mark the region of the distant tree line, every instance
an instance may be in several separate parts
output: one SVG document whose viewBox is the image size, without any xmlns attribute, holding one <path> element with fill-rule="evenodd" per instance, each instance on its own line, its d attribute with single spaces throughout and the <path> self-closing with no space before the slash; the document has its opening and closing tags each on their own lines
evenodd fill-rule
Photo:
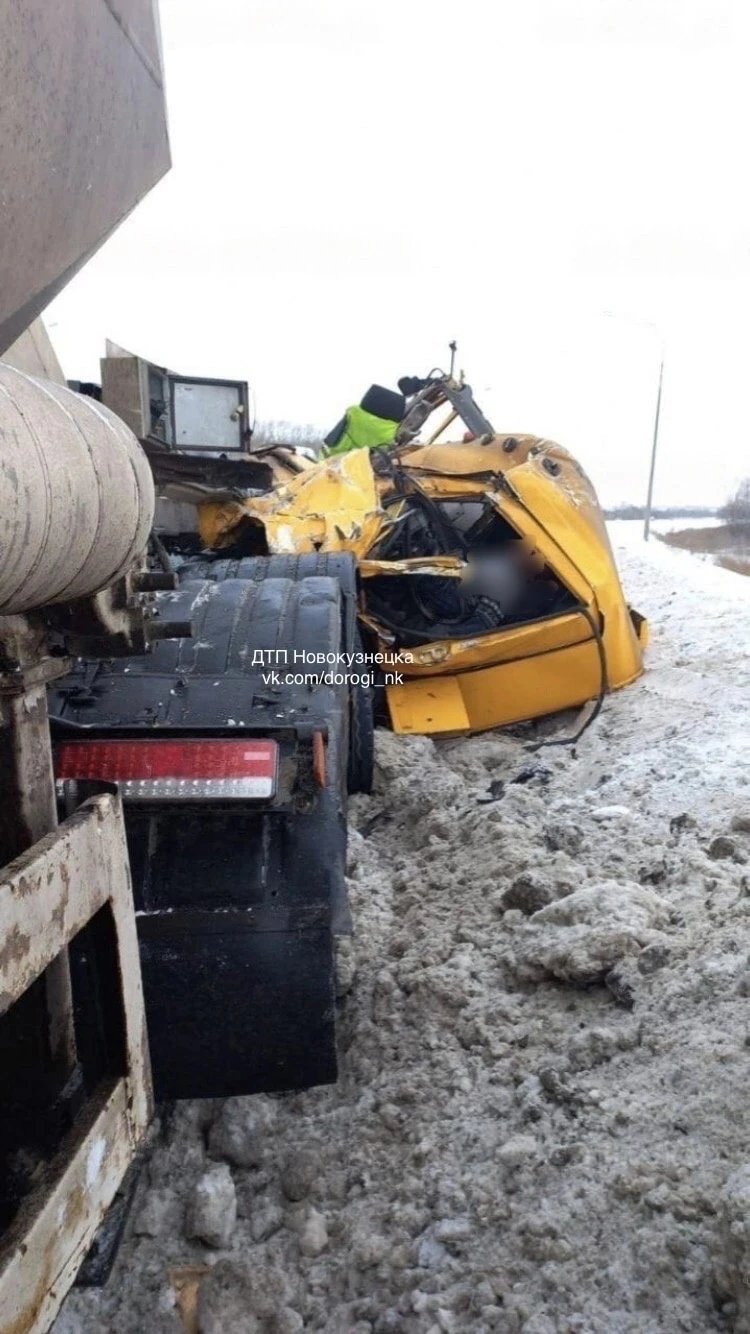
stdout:
<svg viewBox="0 0 750 1334">
<path fill-rule="evenodd" d="M 750 476 L 741 482 L 734 493 L 718 511 L 719 517 L 728 524 L 745 523 L 750 522 Z"/>
<path fill-rule="evenodd" d="M 324 431 L 310 423 L 297 423 L 281 420 L 270 420 L 257 422 L 252 434 L 252 449 L 270 445 L 304 446 L 319 453 L 322 447 Z"/>
<path fill-rule="evenodd" d="M 652 510 L 652 517 L 656 519 L 689 518 L 702 518 L 715 517 L 727 524 L 750 523 L 750 477 L 741 481 L 736 490 L 718 510 L 710 507 L 692 506 L 660 507 Z M 605 510 L 605 517 L 609 519 L 644 519 L 646 512 L 645 506 L 641 505 L 623 503 Z"/>
<path fill-rule="evenodd" d="M 688 518 L 706 518 L 714 516 L 717 512 L 715 508 L 693 506 L 652 508 L 651 517 L 655 519 Z M 640 505 L 623 503 L 617 506 L 605 509 L 605 518 L 610 519 L 646 519 L 646 506 Z"/>
</svg>

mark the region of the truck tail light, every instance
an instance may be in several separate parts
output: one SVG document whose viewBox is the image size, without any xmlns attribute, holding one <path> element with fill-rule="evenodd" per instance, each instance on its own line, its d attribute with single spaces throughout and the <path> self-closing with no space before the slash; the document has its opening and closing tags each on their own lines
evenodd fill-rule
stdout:
<svg viewBox="0 0 750 1334">
<path fill-rule="evenodd" d="M 278 747 L 274 741 L 249 739 L 93 740 L 64 742 L 56 748 L 55 770 L 57 782 L 96 780 L 117 783 L 123 799 L 129 801 L 195 801 L 237 799 L 267 799 L 275 795 L 277 787 Z"/>
</svg>

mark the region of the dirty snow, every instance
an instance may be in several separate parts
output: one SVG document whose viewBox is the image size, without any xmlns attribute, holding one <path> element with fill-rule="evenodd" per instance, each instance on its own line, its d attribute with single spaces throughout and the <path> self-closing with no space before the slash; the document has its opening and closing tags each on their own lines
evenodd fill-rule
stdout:
<svg viewBox="0 0 750 1334">
<path fill-rule="evenodd" d="M 341 1078 L 338 1087 L 288 1095 L 179 1106 L 161 1120 L 116 1269 L 103 1291 L 74 1291 L 55 1327 L 55 1334 L 180 1334 L 170 1271 L 199 1266 L 198 1334 L 281 1334 L 305 1329 L 345 1334 L 484 1334 L 664 1334 L 750 1331 L 750 1144 L 746 1119 L 750 1067 L 750 580 L 695 562 L 657 542 L 642 546 L 632 525 L 612 528 L 625 586 L 653 625 L 648 674 L 613 698 L 575 749 L 526 750 L 529 740 L 574 731 L 575 718 L 562 718 L 464 741 L 379 736 L 377 792 L 353 802 L 350 868 L 358 972 L 341 1006 Z"/>
</svg>

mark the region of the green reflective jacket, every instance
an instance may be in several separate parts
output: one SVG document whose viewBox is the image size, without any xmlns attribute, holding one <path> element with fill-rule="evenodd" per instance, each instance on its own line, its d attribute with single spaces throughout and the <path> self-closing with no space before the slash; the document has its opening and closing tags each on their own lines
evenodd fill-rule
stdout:
<svg viewBox="0 0 750 1334">
<path fill-rule="evenodd" d="M 400 423 L 379 418 L 357 405 L 347 409 L 345 416 L 346 423 L 344 432 L 338 443 L 326 451 L 327 456 L 342 454 L 358 448 L 375 448 L 392 443 Z"/>
</svg>

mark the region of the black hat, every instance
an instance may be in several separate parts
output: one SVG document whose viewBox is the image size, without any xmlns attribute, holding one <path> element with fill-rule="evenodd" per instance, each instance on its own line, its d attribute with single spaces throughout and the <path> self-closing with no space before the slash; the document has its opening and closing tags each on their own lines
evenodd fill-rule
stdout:
<svg viewBox="0 0 750 1334">
<path fill-rule="evenodd" d="M 429 380 L 423 378 L 412 376 L 404 376 L 398 382 L 398 386 L 400 390 L 407 398 L 413 396 L 418 393 L 427 386 Z"/>
<path fill-rule="evenodd" d="M 387 421 L 401 422 L 405 414 L 406 404 L 404 396 L 382 386 L 378 385 L 372 385 L 361 400 L 360 407 L 372 415 Z"/>
</svg>

